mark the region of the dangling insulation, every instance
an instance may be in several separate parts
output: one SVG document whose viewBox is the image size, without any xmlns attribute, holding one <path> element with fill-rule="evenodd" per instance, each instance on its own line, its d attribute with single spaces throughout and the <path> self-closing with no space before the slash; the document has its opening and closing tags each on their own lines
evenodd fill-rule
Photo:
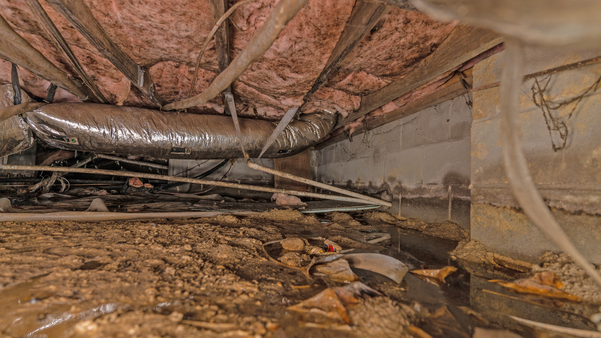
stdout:
<svg viewBox="0 0 601 338">
<path fill-rule="evenodd" d="M 28 125 L 23 119 L 23 118 L 17 115 L 0 122 L 0 157 L 9 155 L 26 150 L 33 146 L 34 140 L 32 133 Z M 14 92 L 11 85 L 0 85 L 0 108 L 13 106 Z M 31 101 L 28 95 L 24 92 L 22 92 L 22 102 L 29 102 Z"/>
<path fill-rule="evenodd" d="M 53 147 L 69 150 L 125 155 L 137 155 L 158 158 L 187 159 L 205 159 L 238 158 L 243 156 L 232 119 L 228 116 L 204 115 L 159 111 L 137 108 L 85 103 L 59 103 L 46 105 L 24 115 L 26 120 L 39 138 Z M 291 155 L 314 145 L 329 133 L 336 123 L 336 113 L 322 112 L 303 116 L 289 124 L 263 157 L 273 158 Z M 258 156 L 263 146 L 277 125 L 270 121 L 251 119 L 239 119 L 246 152 L 252 157 Z"/>
</svg>

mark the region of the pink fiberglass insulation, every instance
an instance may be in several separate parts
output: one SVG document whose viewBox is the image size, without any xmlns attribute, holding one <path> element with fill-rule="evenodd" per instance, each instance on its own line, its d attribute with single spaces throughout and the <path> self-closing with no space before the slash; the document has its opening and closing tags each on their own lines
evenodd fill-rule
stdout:
<svg viewBox="0 0 601 338">
<path fill-rule="evenodd" d="M 148 68 L 158 94 L 169 103 L 188 97 L 197 56 L 203 43 L 213 26 L 209 0 L 83 0 L 113 42 L 129 55 L 136 63 Z M 250 65 L 232 86 L 239 115 L 278 119 L 289 109 L 300 105 L 304 96 L 323 69 L 345 26 L 355 3 L 353 0 L 312 0 L 289 23 L 266 53 Z M 350 55 L 337 73 L 333 74 L 327 84 L 315 93 L 305 112 L 310 113 L 319 109 L 337 111 L 345 115 L 360 108 L 361 96 L 370 93 L 403 76 L 419 61 L 432 52 L 452 30 L 453 25 L 435 22 L 423 14 L 393 8 L 375 27 Z M 139 107 L 153 107 L 153 104 L 65 19 L 44 1 L 39 1 L 58 28 L 83 66 L 111 104 Z M 76 78 L 76 74 L 67 60 L 37 23 L 24 0 L 1 0 L 0 13 L 20 34 L 59 68 Z M 236 57 L 267 18 L 278 0 L 258 0 L 243 5 L 236 10 L 227 22 L 230 28 L 230 57 Z M 215 43 L 211 41 L 200 64 L 199 77 L 193 92 L 197 94 L 206 89 L 219 72 L 216 58 Z M 25 91 L 43 98 L 49 82 L 21 69 L 21 82 Z M 217 97 L 205 106 L 192 108 L 190 112 L 216 114 L 224 112 L 222 97 Z M 10 83 L 10 63 L 3 61 L 0 65 L 0 83 Z M 56 101 L 74 101 L 75 97 L 59 89 Z M 229 1 L 230 6 L 239 1 Z"/>
<path fill-rule="evenodd" d="M 26 92 L 30 95 L 36 96 L 42 98 L 46 98 L 47 94 L 47 89 L 50 85 L 50 82 L 24 69 L 19 68 L 19 81 L 21 88 L 27 88 Z M 11 63 L 0 59 L 0 85 L 5 84 L 11 84 Z M 55 96 L 54 102 L 81 102 L 76 96 L 60 88 L 57 88 Z"/>
<path fill-rule="evenodd" d="M 347 60 L 336 75 L 329 80 L 328 85 L 336 89 L 342 90 L 354 95 L 365 95 L 378 90 L 395 80 L 402 78 L 411 70 L 414 65 L 433 52 L 451 32 L 455 25 L 437 22 L 422 13 L 393 8 L 372 30 L 360 43 L 358 47 L 350 54 Z"/>
</svg>

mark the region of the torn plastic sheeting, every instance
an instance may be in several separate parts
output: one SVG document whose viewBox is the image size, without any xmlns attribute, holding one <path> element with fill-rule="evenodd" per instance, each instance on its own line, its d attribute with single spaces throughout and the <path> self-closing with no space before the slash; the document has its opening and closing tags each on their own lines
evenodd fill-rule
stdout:
<svg viewBox="0 0 601 338">
<path fill-rule="evenodd" d="M 3 121 L 0 121 L 0 157 L 9 155 L 29 149 L 34 143 L 33 135 L 27 123 L 19 116 L 13 116 Z M 14 92 L 11 85 L 8 84 L 0 86 L 0 108 L 13 106 Z M 22 91 L 22 102 L 28 102 L 31 100 L 26 93 Z"/>
<path fill-rule="evenodd" d="M 125 155 L 133 154 L 161 158 L 184 159 L 213 159 L 238 158 L 243 156 L 231 118 L 227 116 L 204 115 L 158 111 L 138 108 L 82 103 L 59 103 L 50 104 L 25 114 L 25 118 L 38 137 L 51 146 L 63 149 Z M 271 158 L 287 156 L 297 153 L 317 143 L 330 132 L 336 122 L 336 114 L 323 112 L 303 116 L 299 119 L 290 123 L 263 157 Z M 240 119 L 240 127 L 246 151 L 252 157 L 258 156 L 263 146 L 277 125 L 270 121 L 250 119 Z"/>
<path fill-rule="evenodd" d="M 391 279 L 397 283 L 400 284 L 408 271 L 408 267 L 403 263 L 398 260 L 386 255 L 371 253 L 357 253 L 355 254 L 344 254 L 342 257 L 349 262 L 352 267 L 375 272 Z"/>
<path fill-rule="evenodd" d="M 312 264 L 304 268 L 308 271 L 313 265 L 331 262 L 341 258 L 347 261 L 351 267 L 374 272 L 387 277 L 399 284 L 400 284 L 408 271 L 408 267 L 400 261 L 392 257 L 386 255 L 374 253 L 357 253 L 353 254 L 337 254 L 325 256 L 322 256 L 312 261 Z M 270 244 L 269 242 L 264 245 Z"/>
</svg>

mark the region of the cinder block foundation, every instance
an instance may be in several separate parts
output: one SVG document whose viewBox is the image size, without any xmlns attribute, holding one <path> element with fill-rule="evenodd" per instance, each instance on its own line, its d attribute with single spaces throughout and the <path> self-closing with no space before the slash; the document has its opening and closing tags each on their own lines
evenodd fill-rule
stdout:
<svg viewBox="0 0 601 338">
<path fill-rule="evenodd" d="M 541 109 L 534 104 L 532 99 L 534 78 L 525 81 L 521 88 L 520 119 L 526 156 L 533 179 L 541 194 L 568 235 L 585 256 L 594 263 L 601 264 L 601 143 L 601 90 L 591 91 L 581 99 L 552 112 L 555 117 L 567 122 L 568 136 L 565 148 L 555 151 L 552 146 L 552 140 L 558 145 L 563 144 L 558 133 L 549 130 Z M 543 252 L 559 250 L 521 211 L 509 187 L 502 160 L 499 119 L 499 87 L 500 73 L 503 65 L 503 52 L 476 65 L 474 69 L 473 120 L 471 136 L 471 201 L 471 238 L 479 241 L 495 252 L 518 259 L 535 262 Z M 544 85 L 548 82 L 545 98 L 554 103 L 564 102 L 578 97 L 601 77 L 601 65 L 595 64 L 585 67 L 561 71 L 535 78 Z M 556 51 L 528 49 L 526 74 L 543 71 L 598 56 L 601 51 L 593 51 L 574 53 L 563 53 Z M 571 118 L 566 117 L 573 111 Z"/>
<path fill-rule="evenodd" d="M 399 198 L 401 202 L 401 216 L 415 218 L 427 222 L 442 223 L 450 219 L 469 230 L 470 141 L 471 109 L 464 97 L 459 97 L 383 126 L 317 151 L 313 156 L 314 171 L 318 180 L 324 182 L 366 193 L 377 194 L 386 199 Z"/>
<path fill-rule="evenodd" d="M 450 220 L 471 231 L 471 238 L 481 242 L 493 251 L 517 259 L 536 262 L 543 252 L 559 250 L 521 211 L 509 187 L 502 160 L 499 120 L 500 109 L 499 85 L 504 53 L 499 53 L 474 66 L 473 110 L 463 96 L 451 100 L 320 150 L 313 154 L 314 173 L 320 181 L 389 199 L 400 198 L 401 215 L 433 223 Z M 598 57 L 601 50 L 570 52 L 529 48 L 527 52 L 526 74 L 540 74 L 535 78 L 531 77 L 522 84 L 519 116 L 522 128 L 524 147 L 533 179 L 541 194 L 571 239 L 593 263 L 601 264 L 601 155 L 601 89 L 590 91 L 580 99 L 576 99 L 601 77 L 601 64 L 555 68 Z M 532 89 L 536 80 L 546 88 L 545 99 L 553 104 L 572 100 L 571 104 L 551 112 L 553 118 L 566 122 L 568 133 L 565 146 L 554 150 L 552 144 L 562 145 L 563 141 L 556 131 L 550 130 L 541 109 L 534 102 Z"/>
</svg>

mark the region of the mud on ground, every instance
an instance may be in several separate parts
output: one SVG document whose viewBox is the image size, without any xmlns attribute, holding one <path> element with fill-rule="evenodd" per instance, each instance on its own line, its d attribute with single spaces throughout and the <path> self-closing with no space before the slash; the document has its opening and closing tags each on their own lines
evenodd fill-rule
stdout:
<svg viewBox="0 0 601 338">
<path fill-rule="evenodd" d="M 304 216 L 295 210 L 262 213 L 256 217 L 240 218 L 228 215 L 205 219 L 88 223 L 66 222 L 0 223 L 0 336 L 94 337 L 121 336 L 153 337 L 166 336 L 238 337 L 351 336 L 362 337 L 409 336 L 403 329 L 418 320 L 411 306 L 386 297 L 362 298 L 358 307 L 348 310 L 354 325 L 346 331 L 307 327 L 285 308 L 319 293 L 328 286 L 322 280 L 310 287 L 301 273 L 277 265 L 267 260 L 262 250 L 262 243 L 297 235 L 345 238 L 344 249 L 356 248 L 385 253 L 386 247 L 367 243 L 363 233 L 346 224 L 323 223 L 314 216 Z M 392 286 L 387 285 L 378 291 L 388 290 Z M 369 285 L 378 290 L 378 284 Z"/>
</svg>

